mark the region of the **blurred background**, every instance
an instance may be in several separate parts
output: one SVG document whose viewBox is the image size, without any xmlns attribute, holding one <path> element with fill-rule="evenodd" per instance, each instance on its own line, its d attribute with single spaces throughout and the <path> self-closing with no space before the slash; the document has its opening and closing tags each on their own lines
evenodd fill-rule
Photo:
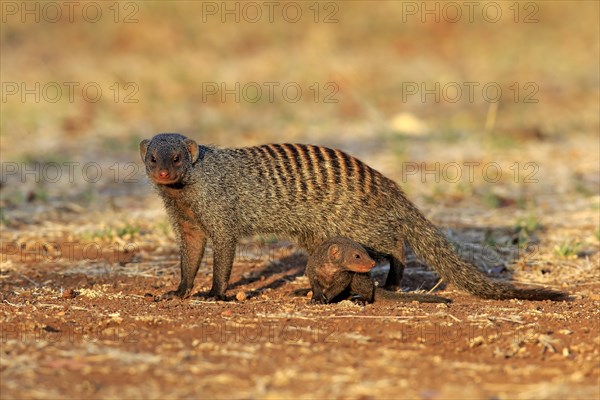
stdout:
<svg viewBox="0 0 600 400">
<path fill-rule="evenodd" d="M 598 195 L 599 57 L 598 2 L 509 2 L 391 2 L 387 1 L 317 2 L 82 2 L 2 2 L 2 101 L 1 106 L 2 200 L 3 217 L 7 211 L 30 203 L 45 206 L 64 200 L 87 206 L 118 205 L 130 196 L 153 196 L 146 182 L 138 155 L 138 142 L 159 132 L 180 132 L 200 142 L 224 146 L 242 146 L 270 142 L 306 142 L 338 147 L 355 155 L 400 182 L 421 205 L 469 202 L 484 208 L 535 206 L 542 195 Z M 471 179 L 467 162 L 475 164 Z M 496 180 L 494 169 L 503 172 Z M 491 162 L 494 170 L 484 171 Z"/>
</svg>

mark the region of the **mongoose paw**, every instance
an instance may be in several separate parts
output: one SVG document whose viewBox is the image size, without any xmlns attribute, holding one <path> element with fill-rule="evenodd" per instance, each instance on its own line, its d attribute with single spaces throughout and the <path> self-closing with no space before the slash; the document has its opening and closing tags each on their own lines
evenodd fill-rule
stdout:
<svg viewBox="0 0 600 400">
<path fill-rule="evenodd" d="M 229 299 L 224 295 L 217 295 L 215 296 L 207 296 L 206 299 L 208 301 L 229 301 Z"/>
<path fill-rule="evenodd" d="M 217 293 L 217 291 L 211 289 L 209 293 L 206 295 L 206 299 L 210 301 L 226 301 L 228 300 L 224 293 Z"/>
<path fill-rule="evenodd" d="M 362 306 L 366 306 L 369 302 L 362 296 L 358 295 L 351 297 L 351 301 L 356 304 Z"/>
<path fill-rule="evenodd" d="M 191 289 L 178 289 L 176 290 L 167 292 L 161 296 L 160 295 L 160 300 L 171 300 L 176 298 L 183 299 L 190 297 L 191 291 Z"/>
</svg>

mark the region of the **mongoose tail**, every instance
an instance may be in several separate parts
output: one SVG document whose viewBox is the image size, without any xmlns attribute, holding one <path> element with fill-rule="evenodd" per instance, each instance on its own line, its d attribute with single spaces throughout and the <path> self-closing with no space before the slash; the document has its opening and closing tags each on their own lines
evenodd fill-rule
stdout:
<svg viewBox="0 0 600 400">
<path fill-rule="evenodd" d="M 359 299 L 369 303 L 382 300 L 384 301 L 403 302 L 439 303 L 452 303 L 451 299 L 446 298 L 426 293 L 408 293 L 391 291 L 376 287 L 368 274 L 351 273 L 350 289 L 351 293 L 357 295 Z"/>
<path fill-rule="evenodd" d="M 436 227 L 430 222 L 425 217 L 412 202 L 402 196 L 402 200 L 397 202 L 399 217 L 404 223 L 400 224 L 400 230 L 415 254 L 433 268 L 448 282 L 467 292 L 483 298 L 502 300 L 507 299 L 540 300 L 551 300 L 555 301 L 568 299 L 568 294 L 548 289 L 534 288 L 518 288 L 509 283 L 489 278 L 474 265 L 461 259 L 450 244 Z"/>
</svg>

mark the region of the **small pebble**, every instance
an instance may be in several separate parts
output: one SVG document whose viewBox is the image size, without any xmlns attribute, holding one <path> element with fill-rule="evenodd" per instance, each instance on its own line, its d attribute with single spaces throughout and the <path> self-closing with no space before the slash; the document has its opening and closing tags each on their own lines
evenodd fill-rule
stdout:
<svg viewBox="0 0 600 400">
<path fill-rule="evenodd" d="M 241 302 L 246 300 L 247 298 L 247 296 L 245 292 L 241 291 L 236 294 L 236 300 Z"/>
</svg>

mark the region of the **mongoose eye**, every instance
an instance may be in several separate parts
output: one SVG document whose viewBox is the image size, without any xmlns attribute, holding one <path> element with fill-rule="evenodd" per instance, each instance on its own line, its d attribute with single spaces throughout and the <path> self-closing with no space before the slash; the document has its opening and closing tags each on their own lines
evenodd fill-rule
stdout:
<svg viewBox="0 0 600 400">
<path fill-rule="evenodd" d="M 359 254 L 355 254 L 355 258 L 358 259 L 362 258 L 361 257 Z"/>
<path fill-rule="evenodd" d="M 150 160 L 152 163 L 156 163 L 157 161 L 155 156 L 153 154 L 150 159 Z"/>
<path fill-rule="evenodd" d="M 180 157 L 179 155 L 175 155 L 173 158 L 174 163 L 175 162 L 179 162 L 180 161 Z"/>
</svg>

